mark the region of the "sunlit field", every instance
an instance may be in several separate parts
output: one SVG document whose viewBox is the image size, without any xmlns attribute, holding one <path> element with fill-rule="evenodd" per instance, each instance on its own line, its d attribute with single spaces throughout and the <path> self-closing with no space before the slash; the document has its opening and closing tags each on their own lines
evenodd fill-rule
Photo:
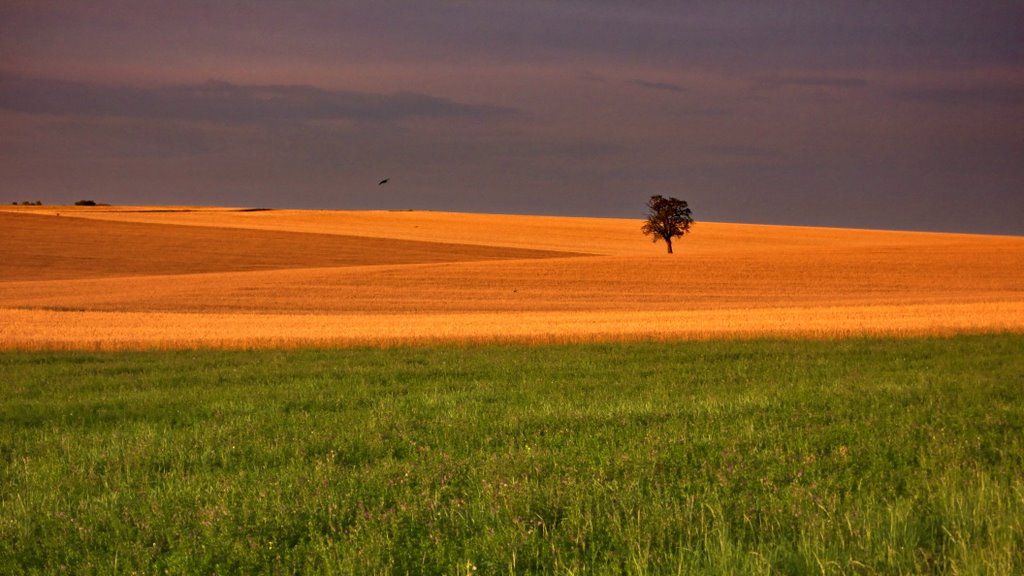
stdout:
<svg viewBox="0 0 1024 576">
<path fill-rule="evenodd" d="M 0 234 L 8 254 L 0 263 L 0 347 L 11 349 L 82 349 L 327 346 L 443 342 L 549 342 L 770 336 L 843 337 L 854 335 L 915 335 L 1024 330 L 1024 238 L 1010 237 L 699 223 L 670 256 L 639 233 L 639 220 L 515 216 L 421 212 L 373 212 L 103 207 L 9 207 L 0 212 Z"/>
</svg>

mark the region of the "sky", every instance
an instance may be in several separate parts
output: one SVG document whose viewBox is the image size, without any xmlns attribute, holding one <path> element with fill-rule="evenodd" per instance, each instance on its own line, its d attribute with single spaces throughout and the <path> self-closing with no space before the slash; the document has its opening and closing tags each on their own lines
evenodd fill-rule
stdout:
<svg viewBox="0 0 1024 576">
<path fill-rule="evenodd" d="M 82 199 L 133 205 L 200 205 L 325 209 L 402 209 L 641 218 L 648 197 L 657 194 L 688 200 L 696 220 L 1024 235 L 1024 3 L 1017 1 L 929 1 L 411 0 L 180 0 L 173 2 L 142 0 L 3 0 L 0 4 L 0 202 L 70 203 Z"/>
</svg>

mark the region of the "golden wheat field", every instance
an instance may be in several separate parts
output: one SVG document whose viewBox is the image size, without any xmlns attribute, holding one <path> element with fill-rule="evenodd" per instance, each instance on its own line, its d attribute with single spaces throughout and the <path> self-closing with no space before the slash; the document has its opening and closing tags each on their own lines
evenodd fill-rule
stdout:
<svg viewBox="0 0 1024 576">
<path fill-rule="evenodd" d="M 254 210 L 224 208 L 80 207 L 9 207 L 0 208 L 0 238 L 6 254 L 0 261 L 0 349 L 118 349 L 133 348 L 382 345 L 413 342 L 566 341 L 780 336 L 835 337 L 875 334 L 907 335 L 989 331 L 1024 331 L 1024 238 L 1016 237 L 769 226 L 699 222 L 671 256 L 639 232 L 640 220 L 521 216 L 429 212 Z"/>
</svg>

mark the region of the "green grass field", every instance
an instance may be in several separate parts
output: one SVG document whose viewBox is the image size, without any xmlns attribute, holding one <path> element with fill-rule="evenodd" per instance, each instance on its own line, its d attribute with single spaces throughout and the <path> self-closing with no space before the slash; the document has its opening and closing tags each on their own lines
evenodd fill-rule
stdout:
<svg viewBox="0 0 1024 576">
<path fill-rule="evenodd" d="M 950 338 L 458 347 L 290 351 L 0 354 L 0 573 L 231 573 L 449 574 L 886 573 L 1012 574 L 1024 572 L 1024 335 L 991 335 Z"/>
</svg>

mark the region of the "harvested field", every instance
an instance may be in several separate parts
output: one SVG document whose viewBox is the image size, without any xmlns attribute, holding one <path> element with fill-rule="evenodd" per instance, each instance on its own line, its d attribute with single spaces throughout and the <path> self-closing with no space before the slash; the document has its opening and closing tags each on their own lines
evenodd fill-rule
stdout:
<svg viewBox="0 0 1024 576">
<path fill-rule="evenodd" d="M 0 348 L 145 348 L 149 347 L 347 345 L 439 341 L 550 341 L 779 336 L 838 337 L 861 334 L 922 334 L 1024 330 L 1024 238 L 1010 237 L 699 223 L 671 257 L 639 233 L 639 220 L 513 216 L 419 212 L 250 211 L 223 209 L 22 207 L 0 211 L 0 235 L 11 256 L 0 263 Z"/>
<path fill-rule="evenodd" d="M 162 224 L 109 221 L 0 212 L 0 226 L 6 246 L 16 250 L 18 257 L 5 259 L 0 266 L 0 278 L 7 280 L 39 280 L 96 277 L 185 274 L 316 267 L 339 267 L 373 264 L 416 264 L 454 261 L 565 256 L 559 252 L 333 234 L 309 233 L 210 226 Z"/>
<path fill-rule="evenodd" d="M 439 342 L 503 343 L 508 342 L 548 343 L 594 341 L 786 337 L 830 338 L 869 335 L 912 336 L 1021 331 L 1024 321 L 1024 304 L 1018 302 L 965 304 L 768 308 L 753 313 L 740 309 L 664 312 L 552 312 L 439 314 L 435 313 L 351 315 L 347 314 L 322 315 L 108 312 L 0 309 L 0 339 L 26 350 L 135 350 L 200 347 L 245 349 L 338 346 L 424 344 Z"/>
</svg>

